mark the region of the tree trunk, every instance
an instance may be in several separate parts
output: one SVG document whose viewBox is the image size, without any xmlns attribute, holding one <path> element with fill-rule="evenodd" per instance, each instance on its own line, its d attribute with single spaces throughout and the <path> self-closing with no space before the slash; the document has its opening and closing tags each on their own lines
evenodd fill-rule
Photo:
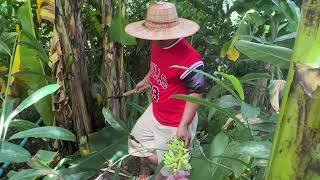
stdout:
<svg viewBox="0 0 320 180">
<path fill-rule="evenodd" d="M 278 179 L 284 180 L 320 179 L 320 118 L 319 114 L 320 104 L 320 32 L 319 24 L 320 20 L 320 0 L 305 0 L 304 2 L 296 40 L 291 64 L 288 76 L 287 85 L 283 99 L 276 132 L 272 149 L 272 152 L 267 171 L 266 178 L 271 180 Z"/>
<path fill-rule="evenodd" d="M 124 92 L 124 72 L 123 51 L 123 47 L 118 43 L 111 41 L 109 37 L 110 27 L 112 19 L 114 12 L 114 2 L 111 0 L 102 0 L 102 13 L 103 35 L 103 54 L 104 74 L 104 78 L 106 85 L 104 92 L 104 97 L 120 95 Z M 124 99 L 106 99 L 104 103 L 106 107 L 112 111 L 116 117 L 123 119 L 125 118 L 124 105 Z M 125 6 L 124 5 L 124 1 L 121 1 L 121 7 Z"/>
<path fill-rule="evenodd" d="M 85 58 L 84 49 L 85 38 L 81 21 L 81 9 L 83 1 L 77 1 L 77 4 L 71 0 L 64 0 L 64 6 L 62 7 L 60 0 L 56 0 L 56 27 L 61 45 L 62 57 L 62 69 L 64 77 L 67 81 L 67 93 L 71 99 L 72 116 L 74 129 L 78 139 L 85 137 L 92 132 L 91 109 L 87 108 L 91 105 L 92 99 L 91 101 L 90 87 Z"/>
</svg>

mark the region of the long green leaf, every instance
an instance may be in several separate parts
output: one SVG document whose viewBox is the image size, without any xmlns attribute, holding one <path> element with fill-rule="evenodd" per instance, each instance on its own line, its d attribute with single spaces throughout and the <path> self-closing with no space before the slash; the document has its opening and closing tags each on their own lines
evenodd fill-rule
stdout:
<svg viewBox="0 0 320 180">
<path fill-rule="evenodd" d="M 39 168 L 43 168 L 45 167 L 50 168 L 49 164 L 53 161 L 58 152 L 55 152 L 43 150 L 39 150 L 28 162 L 27 164 L 32 168 L 36 169 Z"/>
<path fill-rule="evenodd" d="M 1 39 L 0 42 L 0 53 L 6 53 L 6 54 L 11 56 L 11 52 L 8 46 L 7 47 L 7 43 L 6 45 Z"/>
<path fill-rule="evenodd" d="M 219 79 L 208 73 L 204 72 L 203 71 L 189 68 L 182 66 L 174 65 L 170 67 L 172 68 L 176 68 L 188 70 L 199 73 L 205 76 L 214 81 L 221 86 L 231 93 L 232 95 L 240 101 L 241 101 L 236 93 L 226 84 L 224 83 L 226 82 L 222 81 Z"/>
<path fill-rule="evenodd" d="M 36 36 L 33 19 L 31 0 L 25 0 L 23 5 L 19 8 L 18 12 L 18 16 L 21 23 L 23 32 L 22 41 L 28 42 L 33 44 L 40 48 L 41 48 L 40 42 L 37 42 Z M 41 59 L 38 51 L 28 46 L 22 45 L 21 44 L 20 49 L 22 55 L 21 57 L 21 66 L 33 72 L 39 73 L 47 76 L 45 73 L 45 68 L 46 64 Z M 41 116 L 43 120 L 46 125 L 53 125 L 52 99 L 50 97 L 46 97 L 34 104 L 35 107 Z M 29 76 L 26 80 L 27 85 L 30 87 L 30 91 L 28 91 L 29 95 L 33 92 L 42 87 L 48 84 L 47 80 L 41 77 L 37 76 Z M 41 57 L 45 56 L 46 52 L 41 51 Z"/>
<path fill-rule="evenodd" d="M 4 41 L 2 42 L 10 43 L 14 43 L 14 41 L 15 37 L 19 34 L 16 32 L 6 32 L 2 33 L 2 34 L 0 38 L 0 40 Z"/>
<path fill-rule="evenodd" d="M 210 152 L 210 159 L 215 156 L 221 156 L 225 150 L 225 149 L 227 146 L 229 142 L 229 137 L 222 131 L 217 135 L 216 136 L 211 143 Z"/>
<path fill-rule="evenodd" d="M 123 121 L 116 119 L 116 118 L 110 110 L 106 108 L 103 108 L 102 111 L 103 115 L 105 119 L 105 121 L 106 121 L 115 129 L 119 131 L 129 132 L 128 128 L 126 126 L 123 122 Z"/>
<path fill-rule="evenodd" d="M 48 81 L 50 83 L 54 83 L 56 82 L 52 79 L 53 78 L 40 73 L 26 70 L 22 70 L 18 72 L 17 71 L 14 75 L 13 73 L 13 77 L 25 77 L 29 78 L 31 76 L 35 76 L 43 79 Z"/>
<path fill-rule="evenodd" d="M 277 42 L 281 42 L 287 40 L 296 38 L 296 32 L 292 32 L 294 33 L 291 33 L 278 37 L 273 41 L 274 43 Z"/>
<path fill-rule="evenodd" d="M 39 101 L 41 99 L 50 94 L 51 94 L 59 89 L 61 87 L 57 84 L 52 84 L 41 88 L 36 91 L 31 95 L 28 97 L 23 101 L 21 103 L 9 116 L 7 119 L 8 124 L 9 123 L 11 119 L 17 115 L 19 113 L 28 107 Z"/>
<path fill-rule="evenodd" d="M 240 98 L 241 98 L 242 102 L 244 99 L 244 91 L 241 83 L 235 76 L 227 74 L 222 72 L 219 72 L 217 73 L 228 79 L 232 84 L 234 88 L 238 93 Z"/>
<path fill-rule="evenodd" d="M 242 83 L 246 83 L 253 80 L 264 79 L 270 79 L 271 77 L 272 76 L 268 73 L 249 73 L 239 78 L 240 82 Z"/>
<path fill-rule="evenodd" d="M 19 119 L 15 119 L 11 121 L 9 125 L 9 128 L 13 128 L 19 131 L 22 131 L 38 127 L 36 124 L 30 121 L 26 120 Z"/>
<path fill-rule="evenodd" d="M 263 79 L 270 79 L 271 77 L 271 75 L 267 73 L 249 73 L 239 78 L 240 82 L 243 84 L 247 83 L 254 80 Z M 225 93 L 226 91 L 226 89 L 222 86 L 219 84 L 215 84 L 210 90 L 208 94 L 210 97 L 214 97 L 218 98 L 220 95 Z M 226 80 L 221 81 L 227 86 L 230 87 L 232 86 L 231 82 L 229 82 Z"/>
<path fill-rule="evenodd" d="M 249 165 L 247 165 L 250 161 L 250 157 L 248 156 L 243 156 L 236 153 L 236 149 L 235 148 L 238 143 L 236 142 L 231 142 L 226 145 L 222 150 L 223 150 L 219 158 L 218 157 L 218 162 L 223 165 L 230 168 L 231 169 L 227 169 L 220 166 L 214 166 L 213 170 L 212 171 L 212 176 L 214 179 L 221 180 L 227 179 L 227 176 L 231 173 L 233 173 L 237 179 L 242 174 L 247 167 Z M 231 157 L 229 158 L 222 158 L 224 157 Z M 233 160 L 236 159 L 238 160 Z"/>
<path fill-rule="evenodd" d="M 29 160 L 31 156 L 30 154 L 27 150 L 22 147 L 12 143 L 4 141 L 0 141 L 0 162 L 7 162 L 18 163 L 25 162 Z"/>
<path fill-rule="evenodd" d="M 284 47 L 267 45 L 252 42 L 241 40 L 235 44 L 236 47 L 239 51 L 252 59 L 265 62 L 270 63 L 281 68 L 285 68 L 285 69 L 289 68 L 289 66 L 291 59 L 292 54 L 292 50 Z"/>
<path fill-rule="evenodd" d="M 39 42 L 32 34 L 25 30 L 22 30 L 23 34 L 28 37 L 27 41 L 25 41 L 19 42 L 26 45 L 30 47 L 35 50 L 36 50 L 36 51 L 41 59 L 45 64 L 48 64 L 49 60 L 49 58 L 46 51 Z"/>
<path fill-rule="evenodd" d="M 47 126 L 45 127 L 41 127 L 30 129 L 25 131 L 19 132 L 10 137 L 10 141 L 12 139 L 16 139 L 29 137 L 42 138 L 48 138 L 60 140 L 71 141 L 76 141 L 76 137 L 74 134 L 67 130 L 63 128 L 51 126 Z"/>
<path fill-rule="evenodd" d="M 233 96 L 229 95 L 224 95 L 226 96 L 222 96 L 219 100 L 219 105 L 224 108 L 231 108 L 236 106 L 240 106 L 240 104 Z"/>
<path fill-rule="evenodd" d="M 246 103 L 242 102 L 241 105 L 241 112 L 244 119 L 247 120 L 249 118 L 256 118 L 260 113 L 260 108 L 258 107 L 254 107 Z"/>
<path fill-rule="evenodd" d="M 244 126 L 243 125 L 240 121 L 239 118 L 237 118 L 233 112 L 229 111 L 226 109 L 222 108 L 219 104 L 197 97 L 185 95 L 176 95 L 172 97 L 174 98 L 181 99 L 194 103 L 201 105 L 208 106 L 206 107 L 214 108 L 219 112 L 228 117 L 230 117 L 236 121 L 240 126 Z"/>
<path fill-rule="evenodd" d="M 111 40 L 118 42 L 124 45 L 136 45 L 136 41 L 134 37 L 129 36 L 124 30 L 127 23 L 127 21 L 124 17 L 116 16 L 112 18 L 112 20 L 110 28 L 110 36 Z"/>
<path fill-rule="evenodd" d="M 23 169 L 25 170 L 20 170 L 20 171 L 13 174 L 9 179 L 10 180 L 26 180 L 37 179 L 35 178 L 39 177 L 50 174 L 54 174 L 54 172 L 50 169 Z"/>
<path fill-rule="evenodd" d="M 235 147 L 236 151 L 235 152 L 240 154 L 242 155 L 246 155 L 251 156 L 257 158 L 268 159 L 270 155 L 271 146 L 271 142 L 265 141 L 250 141 L 246 142 L 243 142 L 239 144 Z"/>
</svg>

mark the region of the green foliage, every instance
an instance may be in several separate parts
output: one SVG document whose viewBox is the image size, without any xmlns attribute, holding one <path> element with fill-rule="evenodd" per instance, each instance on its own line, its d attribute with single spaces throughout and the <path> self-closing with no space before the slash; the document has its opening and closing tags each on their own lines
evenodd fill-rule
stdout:
<svg viewBox="0 0 320 180">
<path fill-rule="evenodd" d="M 135 38 L 132 37 L 127 34 L 124 30 L 125 26 L 128 24 L 127 21 L 124 17 L 118 16 L 114 16 L 112 19 L 111 25 L 110 28 L 110 37 L 112 41 L 118 42 L 124 45 L 136 45 L 136 41 Z"/>
<path fill-rule="evenodd" d="M 243 102 L 242 104 L 241 102 L 241 112 L 244 119 L 247 120 L 249 118 L 256 118 L 260 113 L 260 108 L 254 107 L 248 104 Z"/>
<path fill-rule="evenodd" d="M 247 155 L 256 158 L 264 159 L 268 159 L 270 155 L 271 145 L 271 143 L 267 141 L 250 141 L 246 142 L 243 142 L 237 145 L 238 146 L 234 148 L 237 149 L 237 153 L 241 155 Z"/>
<path fill-rule="evenodd" d="M 56 176 L 56 174 L 55 170 L 50 167 L 50 162 L 51 164 L 54 158 L 57 154 L 57 152 L 46 151 L 44 150 L 40 150 L 26 163 L 33 169 L 25 169 L 18 171 L 20 172 L 10 171 L 8 174 L 9 179 L 16 180 L 20 179 L 27 180 L 37 178 L 44 177 L 44 179 L 51 179 Z"/>
<path fill-rule="evenodd" d="M 13 128 L 19 131 L 22 131 L 38 127 L 35 123 L 28 121 L 30 120 L 15 119 L 11 121 L 9 125 L 9 128 Z"/>
<path fill-rule="evenodd" d="M 5 111 L 1 114 L 0 131 L 1 132 L 0 134 L 3 139 L 5 139 L 7 131 L 8 128 L 12 119 L 18 114 L 25 109 L 37 102 L 41 99 L 50 94 L 54 92 L 59 89 L 60 86 L 56 84 L 51 84 L 53 85 L 48 85 L 38 90 L 34 93 L 21 102 L 19 106 L 18 106 L 11 112 L 4 113 L 7 111 Z M 4 104 L 8 103 L 6 101 L 8 100 L 5 100 Z"/>
<path fill-rule="evenodd" d="M 56 91 L 60 88 L 60 86 L 56 84 L 50 84 L 52 85 L 48 85 L 39 89 L 32 94 L 23 101 L 20 104 L 8 117 L 7 120 L 8 123 L 19 113 L 30 106 L 34 104 L 43 98 L 49 95 L 50 94 L 54 93 Z"/>
<path fill-rule="evenodd" d="M 287 69 L 289 67 L 290 61 L 292 54 L 292 50 L 290 49 L 278 46 L 273 46 L 256 43 L 240 40 L 235 45 L 238 50 L 249 57 L 253 59 L 270 63 L 281 68 Z"/>
<path fill-rule="evenodd" d="M 6 43 L 1 40 L 0 41 L 0 53 L 4 53 L 8 55 L 11 55 L 11 52 L 9 48 L 6 44 Z"/>
<path fill-rule="evenodd" d="M 218 74 L 222 75 L 223 77 L 227 79 L 232 83 L 233 87 L 238 93 L 239 96 L 242 101 L 244 100 L 244 91 L 240 81 L 234 76 L 232 75 L 227 74 L 222 72 L 218 72 Z"/>
<path fill-rule="evenodd" d="M 184 95 L 175 95 L 174 98 L 181 99 L 194 103 L 201 105 L 208 106 L 206 107 L 214 108 L 219 112 L 226 116 L 226 117 L 230 117 L 234 119 L 241 125 L 241 123 L 239 119 L 237 118 L 233 112 L 228 110 L 221 107 L 220 107 L 218 103 L 211 102 L 207 100 L 200 98 L 192 96 Z"/>
<path fill-rule="evenodd" d="M 23 5 L 19 8 L 18 12 L 18 16 L 22 26 L 23 31 L 22 42 L 20 51 L 22 55 L 21 57 L 21 66 L 26 69 L 33 72 L 41 74 L 46 76 L 47 63 L 43 62 L 48 62 L 48 58 L 46 53 L 42 46 L 39 43 L 36 37 L 35 30 L 35 25 L 34 27 L 32 8 L 30 0 L 26 0 Z M 50 97 L 46 97 L 40 101 L 35 104 L 36 109 L 40 114 L 44 121 L 46 125 L 52 125 L 53 121 L 52 102 Z M 48 84 L 47 80 L 40 76 L 26 76 L 27 84 L 30 88 L 28 95 L 40 88 Z"/>
<path fill-rule="evenodd" d="M 223 108 L 231 108 L 236 106 L 240 106 L 239 100 L 238 102 L 233 96 L 229 95 L 226 95 L 222 96 L 219 100 L 219 105 Z"/>
<path fill-rule="evenodd" d="M 50 126 L 45 126 L 47 127 L 40 127 L 27 130 L 20 132 L 17 133 L 10 137 L 10 141 L 12 139 L 16 139 L 29 137 L 42 138 L 48 138 L 61 140 L 70 141 L 76 141 L 76 137 L 74 134 L 67 130 L 63 128 Z"/>
<path fill-rule="evenodd" d="M 191 169 L 192 168 L 188 161 L 189 161 L 190 157 L 190 154 L 188 149 L 184 148 L 184 144 L 182 140 L 174 139 L 172 141 L 168 143 L 168 146 L 169 150 L 164 155 L 164 162 L 165 166 L 171 170 L 172 170 L 173 173 L 176 173 L 182 170 L 189 169 Z"/>
<path fill-rule="evenodd" d="M 57 156 L 58 152 L 55 152 L 43 150 L 40 150 L 29 160 L 28 165 L 32 168 L 43 168 L 45 167 L 50 168 L 49 165 L 54 159 Z"/>
<path fill-rule="evenodd" d="M 20 146 L 17 145 L 9 142 L 4 141 L 0 141 L 0 162 L 11 162 L 18 163 L 25 162 L 29 160 L 31 156 L 29 152 L 25 149 Z"/>
<path fill-rule="evenodd" d="M 104 117 L 106 122 L 107 122 L 116 130 L 125 132 L 129 133 L 129 131 L 125 124 L 124 124 L 122 120 L 118 120 L 109 109 L 105 108 L 103 108 L 102 111 L 102 113 Z"/>
<path fill-rule="evenodd" d="M 13 172 L 9 178 L 9 180 L 28 180 L 36 178 L 34 177 L 39 177 L 44 176 L 50 174 L 52 174 L 52 171 L 48 169 L 25 169 L 18 172 L 14 173 Z"/>
<path fill-rule="evenodd" d="M 57 169 L 57 173 L 58 173 L 60 177 L 67 178 L 81 178 L 85 179 L 99 172 L 101 168 L 103 168 L 106 164 L 111 163 L 115 163 L 122 156 L 127 153 L 127 135 L 119 133 L 111 128 L 105 128 L 90 135 L 88 141 L 90 149 L 93 152 L 89 155 L 84 157 L 80 157 L 79 155 L 71 156 L 59 166 L 66 165 L 73 165 L 69 168 L 61 168 Z"/>
</svg>

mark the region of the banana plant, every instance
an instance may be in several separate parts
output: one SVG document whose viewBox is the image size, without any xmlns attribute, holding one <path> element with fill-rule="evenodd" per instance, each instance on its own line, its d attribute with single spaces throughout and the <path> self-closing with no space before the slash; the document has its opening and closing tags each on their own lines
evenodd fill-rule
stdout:
<svg viewBox="0 0 320 180">
<path fill-rule="evenodd" d="M 21 56 L 15 59 L 15 63 L 19 62 L 20 68 L 24 68 L 28 73 L 20 74 L 20 77 L 26 78 L 26 83 L 30 88 L 28 92 L 29 96 L 33 92 L 42 87 L 49 84 L 47 77 L 48 77 L 48 65 L 49 59 L 46 51 L 39 42 L 36 37 L 36 33 L 33 20 L 33 16 L 31 2 L 30 0 L 25 0 L 23 4 L 18 11 L 18 16 L 21 23 L 21 33 L 22 35 L 17 47 Z M 50 97 L 46 97 L 35 104 L 37 110 L 43 119 L 46 125 L 52 125 L 53 123 L 52 101 Z"/>
<path fill-rule="evenodd" d="M 283 98 L 272 150 L 272 154 L 269 163 L 265 179 L 269 180 L 274 179 L 292 180 L 301 179 L 319 179 L 320 157 L 319 158 L 320 150 L 320 117 L 317 112 L 320 108 L 320 47 L 320 30 L 319 25 L 320 13 L 320 0 L 307 0 L 304 1 L 293 52 L 289 70 L 285 92 Z"/>
<path fill-rule="evenodd" d="M 9 98 L 9 88 L 12 78 L 12 76 L 14 61 L 17 56 L 17 47 L 21 32 L 17 37 L 12 52 L 9 48 L 2 44 L 0 50 L 6 52 L 10 57 L 10 61 L 8 77 L 4 98 L 2 104 L 1 114 L 0 119 L 0 162 L 15 162 L 15 163 L 27 161 L 30 157 L 30 153 L 25 149 L 21 147 L 10 142 L 9 141 L 13 139 L 28 138 L 26 137 L 46 138 L 59 139 L 69 141 L 75 141 L 75 136 L 71 132 L 64 129 L 63 128 L 47 126 L 45 127 L 38 127 L 35 125 L 28 122 L 25 126 L 33 127 L 32 128 L 17 133 L 13 135 L 8 139 L 6 139 L 6 136 L 11 123 L 14 122 L 16 126 L 18 121 L 23 124 L 24 121 L 14 120 L 15 116 L 16 116 L 21 112 L 32 105 L 33 105 L 54 92 L 58 90 L 60 86 L 56 84 L 51 84 L 41 88 L 37 90 L 24 100 L 14 109 L 13 108 L 14 101 Z"/>
</svg>

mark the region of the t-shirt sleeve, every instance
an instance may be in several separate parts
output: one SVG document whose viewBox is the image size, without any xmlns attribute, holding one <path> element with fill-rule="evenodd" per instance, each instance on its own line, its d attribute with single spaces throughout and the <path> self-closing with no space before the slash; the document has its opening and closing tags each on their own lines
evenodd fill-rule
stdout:
<svg viewBox="0 0 320 180">
<path fill-rule="evenodd" d="M 188 56 L 184 58 L 185 59 L 181 62 L 180 66 L 184 66 L 185 67 L 190 69 L 180 69 L 177 72 L 177 74 L 181 80 L 182 80 L 189 75 L 192 71 L 193 70 L 188 70 L 191 69 L 196 69 L 202 66 L 204 66 L 204 63 L 201 56 L 196 52 L 191 52 L 193 53 L 188 54 Z"/>
</svg>

